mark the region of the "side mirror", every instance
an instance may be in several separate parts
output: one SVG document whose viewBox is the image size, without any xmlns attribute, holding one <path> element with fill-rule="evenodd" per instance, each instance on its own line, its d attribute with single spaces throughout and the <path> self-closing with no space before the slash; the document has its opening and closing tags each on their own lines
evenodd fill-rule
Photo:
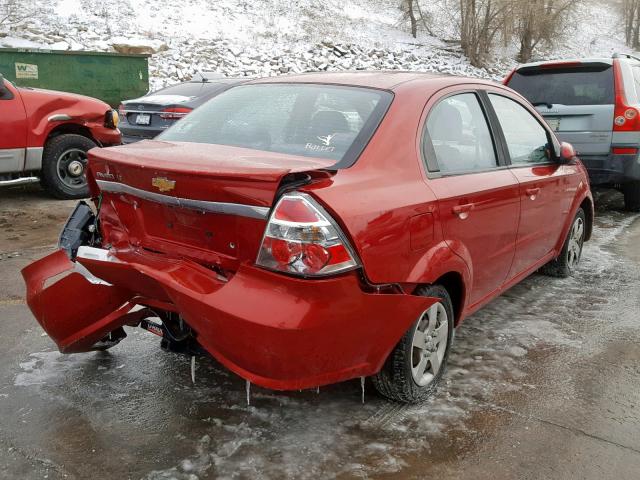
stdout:
<svg viewBox="0 0 640 480">
<path fill-rule="evenodd" d="M 562 142 L 560 148 L 560 154 L 558 159 L 560 164 L 570 164 L 574 162 L 577 157 L 576 152 L 572 144 L 566 142 Z"/>
</svg>

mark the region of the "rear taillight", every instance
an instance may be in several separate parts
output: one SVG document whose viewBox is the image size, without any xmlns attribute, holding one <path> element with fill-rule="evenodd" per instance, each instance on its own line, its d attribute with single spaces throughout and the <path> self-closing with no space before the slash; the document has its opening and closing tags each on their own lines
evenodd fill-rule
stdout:
<svg viewBox="0 0 640 480">
<path fill-rule="evenodd" d="M 162 119 L 176 120 L 182 118 L 192 111 L 192 108 L 182 107 L 169 107 L 162 110 L 159 115 Z"/>
<path fill-rule="evenodd" d="M 311 197 L 304 193 L 295 192 L 283 196 L 276 205 L 269 219 L 256 263 L 258 265 L 273 270 L 303 276 L 322 276 L 350 270 L 359 266 L 356 256 L 339 227 L 326 211 Z"/>
<path fill-rule="evenodd" d="M 624 131 L 640 131 L 640 118 L 639 111 L 635 107 L 629 106 L 624 91 L 624 86 L 621 68 L 619 60 L 614 59 L 613 67 L 614 75 L 615 100 L 614 121 L 613 130 L 617 132 Z"/>
<path fill-rule="evenodd" d="M 638 148 L 626 147 L 613 147 L 611 152 L 615 155 L 637 155 L 638 153 Z"/>
</svg>

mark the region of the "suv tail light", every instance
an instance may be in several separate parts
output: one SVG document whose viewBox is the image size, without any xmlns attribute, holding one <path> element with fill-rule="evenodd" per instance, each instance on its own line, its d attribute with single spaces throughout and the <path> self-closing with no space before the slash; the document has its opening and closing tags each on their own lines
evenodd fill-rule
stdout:
<svg viewBox="0 0 640 480">
<path fill-rule="evenodd" d="M 169 107 L 164 109 L 160 113 L 160 118 L 165 119 L 177 120 L 185 116 L 193 110 L 191 108 L 183 107 Z"/>
<path fill-rule="evenodd" d="M 621 68 L 619 60 L 614 59 L 613 67 L 614 75 L 615 97 L 614 123 L 613 130 L 617 132 L 624 131 L 640 131 L 640 117 L 638 109 L 628 105 L 624 90 L 624 86 Z"/>
<path fill-rule="evenodd" d="M 323 276 L 357 268 L 359 264 L 351 247 L 339 227 L 324 209 L 311 197 L 304 193 L 295 192 L 283 196 L 278 202 L 269 219 L 258 255 L 256 264 L 272 270 L 303 276 Z"/>
</svg>

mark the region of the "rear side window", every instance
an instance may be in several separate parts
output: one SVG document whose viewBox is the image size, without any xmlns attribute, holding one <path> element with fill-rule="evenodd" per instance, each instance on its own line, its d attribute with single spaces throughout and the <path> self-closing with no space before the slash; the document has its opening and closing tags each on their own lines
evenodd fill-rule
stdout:
<svg viewBox="0 0 640 480">
<path fill-rule="evenodd" d="M 475 94 L 471 93 L 465 93 L 448 97 L 438 103 L 430 113 L 427 122 L 428 141 L 430 140 L 437 162 L 439 171 L 443 173 L 454 173 L 486 170 L 497 166 L 497 160 L 491 134 L 483 111 Z"/>
<path fill-rule="evenodd" d="M 162 134 L 159 138 L 165 140 L 228 145 L 287 154 L 333 159 L 337 161 L 335 168 L 349 167 L 358 157 L 382 119 L 393 97 L 390 92 L 358 87 L 348 87 L 314 84 L 255 84 L 235 87 L 210 100 Z"/>
<path fill-rule="evenodd" d="M 542 104 L 581 105 L 607 105 L 614 104 L 614 85 L 613 70 L 611 66 L 604 67 L 558 68 L 548 69 L 538 68 L 530 70 L 517 71 L 510 80 L 508 86 L 517 91 L 535 105 Z"/>
<path fill-rule="evenodd" d="M 518 103 L 501 95 L 489 94 L 489 98 L 498 118 L 506 140 L 512 164 L 528 164 L 545 163 L 549 161 L 549 145 L 547 132 L 530 112 Z"/>
</svg>

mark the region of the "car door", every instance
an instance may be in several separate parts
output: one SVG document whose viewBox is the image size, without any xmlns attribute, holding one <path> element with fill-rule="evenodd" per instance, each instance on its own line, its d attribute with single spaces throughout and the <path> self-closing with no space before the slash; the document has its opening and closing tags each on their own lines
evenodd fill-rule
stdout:
<svg viewBox="0 0 640 480">
<path fill-rule="evenodd" d="M 504 140 L 512 171 L 520 185 L 521 214 L 516 243 L 516 250 L 510 278 L 522 273 L 538 265 L 554 249 L 570 208 L 573 196 L 567 193 L 574 187 L 567 169 L 556 161 L 554 152 L 557 147 L 551 134 L 540 119 L 520 101 L 501 92 L 488 92 L 489 101 L 497 117 Z"/>
<path fill-rule="evenodd" d="M 19 172 L 24 168 L 27 127 L 26 122 L 26 115 L 24 107 L 18 91 L 0 75 L 0 174 Z"/>
<path fill-rule="evenodd" d="M 488 298 L 502 286 L 505 281 L 513 260 L 520 207 L 518 182 L 504 163 L 501 149 L 497 147 L 485 109 L 476 91 L 455 91 L 440 100 L 430 109 L 424 131 L 423 152 L 429 173 L 429 184 L 438 200 L 439 213 L 445 239 L 450 247 L 465 260 L 472 274 L 472 283 L 469 295 L 470 309 Z"/>
</svg>

